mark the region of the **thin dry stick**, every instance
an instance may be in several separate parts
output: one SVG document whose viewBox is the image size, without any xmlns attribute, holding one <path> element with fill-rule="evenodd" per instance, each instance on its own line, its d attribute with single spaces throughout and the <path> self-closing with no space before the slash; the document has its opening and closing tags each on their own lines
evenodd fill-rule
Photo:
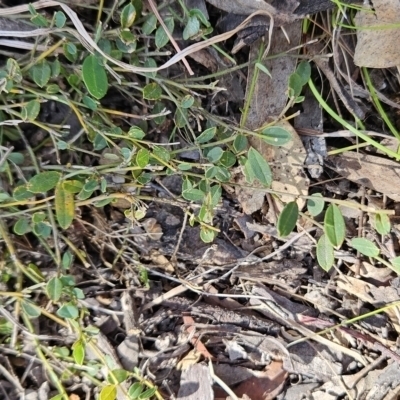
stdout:
<svg viewBox="0 0 400 400">
<path fill-rule="evenodd" d="M 181 51 L 178 45 L 169 31 L 161 16 L 160 15 L 156 6 L 153 2 L 153 0 L 148 0 L 150 7 L 166 33 L 170 41 L 178 53 Z M 191 68 L 186 59 L 184 57 L 182 60 L 190 75 L 194 75 L 194 73 Z"/>
</svg>

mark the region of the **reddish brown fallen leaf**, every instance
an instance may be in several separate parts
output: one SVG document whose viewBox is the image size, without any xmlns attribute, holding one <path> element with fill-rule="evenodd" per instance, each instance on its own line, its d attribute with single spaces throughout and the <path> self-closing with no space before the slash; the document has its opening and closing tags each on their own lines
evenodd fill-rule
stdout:
<svg viewBox="0 0 400 400">
<path fill-rule="evenodd" d="M 191 339 L 191 342 L 195 348 L 197 352 L 201 353 L 206 359 L 213 360 L 214 358 L 208 351 L 204 344 L 200 341 L 196 335 Z M 185 325 L 189 325 L 186 328 L 187 332 L 189 333 L 194 332 L 195 328 L 194 326 L 195 322 L 192 317 L 188 316 L 183 316 L 183 321 Z"/>
<path fill-rule="evenodd" d="M 235 395 L 242 397 L 246 395 L 253 400 L 273 400 L 283 389 L 288 373 L 283 369 L 283 365 L 281 361 L 272 361 L 265 369 L 263 372 L 257 374 L 257 376 L 252 377 L 240 384 L 234 391 Z"/>
</svg>

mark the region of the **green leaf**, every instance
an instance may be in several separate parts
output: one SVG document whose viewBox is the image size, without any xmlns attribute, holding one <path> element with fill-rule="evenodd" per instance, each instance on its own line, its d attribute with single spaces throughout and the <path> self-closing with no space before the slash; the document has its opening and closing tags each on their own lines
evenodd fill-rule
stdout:
<svg viewBox="0 0 400 400">
<path fill-rule="evenodd" d="M 120 19 L 121 21 L 121 26 L 123 29 L 126 28 L 130 28 L 133 24 L 135 20 L 136 16 L 136 10 L 134 6 L 130 3 L 129 3 L 122 10 Z"/>
<path fill-rule="evenodd" d="M 229 168 L 236 164 L 237 160 L 235 156 L 232 152 L 228 151 L 224 151 L 219 161 L 219 163 L 223 165 L 224 167 Z"/>
<path fill-rule="evenodd" d="M 282 127 L 276 126 L 272 126 L 274 127 L 268 127 L 263 130 L 262 133 L 263 136 L 262 139 L 269 144 L 275 146 L 281 146 L 291 141 L 292 140 L 292 136 L 290 132 L 284 128 Z"/>
<path fill-rule="evenodd" d="M 209 195 L 210 197 L 210 206 L 214 208 L 215 207 L 217 206 L 221 198 L 222 192 L 221 186 L 218 183 L 217 185 L 213 185 L 210 189 Z"/>
<path fill-rule="evenodd" d="M 33 231 L 36 235 L 44 238 L 48 238 L 50 236 L 51 232 L 51 226 L 44 222 L 40 222 L 40 223 L 33 225 Z"/>
<path fill-rule="evenodd" d="M 386 235 L 390 233 L 391 227 L 391 225 L 390 220 L 388 215 L 384 213 L 376 213 L 373 220 L 375 228 L 378 232 L 378 233 L 382 235 Z"/>
<path fill-rule="evenodd" d="M 75 216 L 75 206 L 74 195 L 70 192 L 65 189 L 64 181 L 61 183 L 57 184 L 55 192 L 55 205 L 56 217 L 59 224 L 62 229 L 67 229 L 71 224 Z"/>
<path fill-rule="evenodd" d="M 61 175 L 59 172 L 53 171 L 47 171 L 38 174 L 31 178 L 27 184 L 27 188 L 30 192 L 37 193 L 41 193 L 46 192 L 56 187 L 57 184 L 60 179 Z"/>
<path fill-rule="evenodd" d="M 238 153 L 242 152 L 242 151 L 246 150 L 248 143 L 247 137 L 242 134 L 238 134 L 235 139 L 233 144 L 234 150 Z"/>
<path fill-rule="evenodd" d="M 71 267 L 73 259 L 72 253 L 68 250 L 63 254 L 62 261 L 62 268 L 65 270 L 69 269 Z"/>
<path fill-rule="evenodd" d="M 324 269 L 327 273 L 333 265 L 334 263 L 334 249 L 332 245 L 326 235 L 324 233 L 319 239 L 317 243 L 317 260 L 322 269 Z"/>
<path fill-rule="evenodd" d="M 93 55 L 88 55 L 85 59 L 82 66 L 82 74 L 83 80 L 89 92 L 95 99 L 100 99 L 106 95 L 108 88 L 108 80 L 106 72 L 103 66 L 99 62 L 97 58 Z"/>
<path fill-rule="evenodd" d="M 157 389 L 154 387 L 152 388 L 150 388 L 143 392 L 138 398 L 138 400 L 146 400 L 151 398 L 155 394 Z"/>
<path fill-rule="evenodd" d="M 24 312 L 28 317 L 28 318 L 33 319 L 38 317 L 41 315 L 41 311 L 39 307 L 37 306 L 32 302 L 28 300 L 24 299 L 25 300 L 21 301 L 21 305 Z"/>
<path fill-rule="evenodd" d="M 277 225 L 278 232 L 280 237 L 285 237 L 289 235 L 293 230 L 295 228 L 299 213 L 299 209 L 297 203 L 293 201 L 286 204 L 279 216 L 278 220 Z"/>
<path fill-rule="evenodd" d="M 400 257 L 396 257 L 390 260 L 392 267 L 391 265 L 391 269 L 399 275 L 400 275 Z"/>
<path fill-rule="evenodd" d="M 200 236 L 202 241 L 206 243 L 211 243 L 215 238 L 217 234 L 217 232 L 208 228 L 207 227 L 203 225 L 200 229 Z"/>
<path fill-rule="evenodd" d="M 154 14 L 150 14 L 145 20 L 142 26 L 142 31 L 144 35 L 149 35 L 156 29 L 157 23 L 157 19 L 155 15 Z"/>
<path fill-rule="evenodd" d="M 181 107 L 184 108 L 191 108 L 194 103 L 194 97 L 190 95 L 187 95 L 183 97 L 181 101 Z"/>
<path fill-rule="evenodd" d="M 307 200 L 307 208 L 310 214 L 315 217 L 316 216 L 320 214 L 323 210 L 325 205 L 325 202 L 321 193 L 315 193 L 311 195 L 313 198 Z"/>
<path fill-rule="evenodd" d="M 304 86 L 308 81 L 310 79 L 311 73 L 311 67 L 309 62 L 307 61 L 301 61 L 298 66 L 296 70 L 296 74 L 300 77 L 302 85 Z"/>
<path fill-rule="evenodd" d="M 290 97 L 297 97 L 300 95 L 303 86 L 302 79 L 297 73 L 294 73 L 290 75 L 289 80 L 289 87 L 291 90 Z"/>
<path fill-rule="evenodd" d="M 207 158 L 211 163 L 215 163 L 219 161 L 221 158 L 223 154 L 223 152 L 222 148 L 217 146 L 217 147 L 212 148 L 207 154 Z"/>
<path fill-rule="evenodd" d="M 324 222 L 324 231 L 331 243 L 334 247 L 339 248 L 342 244 L 345 238 L 346 228 L 344 219 L 340 210 L 335 204 L 331 204 L 328 208 L 325 215 Z"/>
<path fill-rule="evenodd" d="M 269 187 L 272 182 L 272 173 L 268 163 L 264 158 L 258 151 L 251 147 L 248 151 L 247 160 L 244 167 L 246 175 L 246 179 L 251 183 L 256 179 L 263 184 Z"/>
<path fill-rule="evenodd" d="M 63 181 L 63 187 L 67 192 L 74 193 L 78 193 L 82 190 L 83 186 L 84 186 L 82 182 L 77 180 L 65 180 L 67 181 Z"/>
<path fill-rule="evenodd" d="M 188 121 L 188 110 L 186 109 L 181 108 L 177 108 L 175 114 L 175 118 L 174 118 L 176 126 L 179 128 L 183 128 L 187 125 Z"/>
<path fill-rule="evenodd" d="M 73 350 L 72 355 L 74 359 L 75 362 L 79 365 L 83 365 L 85 356 L 85 345 L 83 341 L 82 340 L 78 340 L 73 344 L 72 348 Z"/>
<path fill-rule="evenodd" d="M 365 238 L 353 238 L 351 241 L 351 246 L 362 254 L 369 257 L 375 257 L 379 256 L 380 251 L 379 249 L 374 243 L 369 240 Z"/>
<path fill-rule="evenodd" d="M 165 46 L 169 41 L 169 38 L 167 34 L 162 26 L 159 26 L 156 31 L 155 36 L 155 44 L 157 48 L 161 48 Z M 171 36 L 174 30 L 174 21 L 173 17 L 166 17 L 164 21 L 165 25 L 167 28 Z"/>
<path fill-rule="evenodd" d="M 103 387 L 99 395 L 99 400 L 115 400 L 117 396 L 117 390 L 115 385 L 108 385 L 104 387 Z"/>
<path fill-rule="evenodd" d="M 211 25 L 209 21 L 208 21 L 206 17 L 200 9 L 194 8 L 189 11 L 189 15 L 197 17 L 200 21 L 201 23 L 207 27 L 211 27 Z"/>
<path fill-rule="evenodd" d="M 161 101 L 158 101 L 154 106 L 151 112 L 152 115 L 156 115 L 162 113 L 166 108 L 165 104 Z M 158 125 L 162 124 L 164 123 L 166 119 L 166 115 L 160 115 L 158 116 L 153 118 L 153 121 Z"/>
<path fill-rule="evenodd" d="M 61 11 L 57 11 L 55 15 L 55 24 L 57 28 L 63 28 L 65 24 L 66 20 L 66 18 L 65 14 Z"/>
<path fill-rule="evenodd" d="M 34 195 L 35 194 L 28 190 L 28 184 L 24 185 L 21 185 L 15 188 L 13 192 L 13 198 L 17 201 L 21 201 L 26 200 L 33 197 Z"/>
<path fill-rule="evenodd" d="M 199 201 L 204 199 L 205 195 L 206 194 L 202 191 L 201 190 L 192 188 L 193 189 L 184 190 L 182 193 L 182 197 L 187 200 L 192 201 Z"/>
<path fill-rule="evenodd" d="M 33 80 L 38 86 L 42 88 L 43 87 L 47 84 L 50 78 L 51 74 L 51 68 L 49 64 L 46 60 L 42 60 L 31 68 L 30 70 L 30 74 Z"/>
<path fill-rule="evenodd" d="M 21 113 L 23 119 L 26 120 L 33 121 L 36 119 L 40 112 L 40 102 L 37 100 L 31 100 L 22 108 Z"/>
<path fill-rule="evenodd" d="M 209 142 L 212 138 L 213 139 L 216 133 L 216 127 L 212 127 L 205 130 L 196 138 L 195 142 L 198 144 Z"/>
<path fill-rule="evenodd" d="M 155 146 L 154 145 L 152 157 L 156 157 L 164 161 L 165 162 L 169 162 L 171 157 L 171 155 L 170 153 L 165 147 L 161 146 Z"/>
<path fill-rule="evenodd" d="M 192 169 L 192 164 L 188 163 L 182 163 L 178 165 L 178 169 L 182 171 L 187 171 Z"/>
<path fill-rule="evenodd" d="M 128 376 L 128 372 L 126 370 L 122 369 L 114 369 L 108 374 L 107 379 L 108 382 L 111 383 L 120 383 L 126 380 Z"/>
<path fill-rule="evenodd" d="M 148 150 L 143 148 L 139 150 L 136 156 L 136 161 L 137 165 L 141 168 L 145 168 L 148 164 L 150 159 L 150 154 Z"/>
<path fill-rule="evenodd" d="M 78 309 L 72 302 L 68 302 L 68 303 L 63 304 L 57 312 L 57 315 L 62 318 L 69 319 L 74 319 L 78 318 L 79 314 L 79 310 Z"/>
<path fill-rule="evenodd" d="M 184 29 L 183 34 L 183 39 L 186 40 L 194 36 L 199 32 L 200 28 L 200 22 L 196 16 L 192 16 L 188 18 L 188 21 Z"/>
<path fill-rule="evenodd" d="M 15 224 L 13 228 L 15 234 L 19 235 L 23 235 L 30 231 L 31 229 L 29 222 L 30 221 L 26 218 L 20 218 Z"/>
<path fill-rule="evenodd" d="M 143 98 L 149 100 L 157 100 L 161 98 L 162 93 L 162 89 L 160 85 L 157 83 L 153 82 L 148 84 L 143 88 Z"/>
<path fill-rule="evenodd" d="M 140 140 L 144 138 L 146 134 L 145 133 L 141 128 L 136 126 L 133 126 L 129 129 L 128 134 L 130 138 L 131 138 Z"/>
<path fill-rule="evenodd" d="M 10 321 L 3 317 L 0 317 L 0 335 L 3 336 L 7 336 L 11 334 L 13 330 L 13 326 Z"/>
<path fill-rule="evenodd" d="M 130 386 L 128 390 L 128 394 L 131 400 L 137 399 L 138 396 L 143 392 L 144 386 L 138 382 L 136 382 Z"/>
<path fill-rule="evenodd" d="M 52 277 L 48 282 L 46 286 L 46 290 L 47 294 L 52 301 L 56 302 L 60 299 L 62 294 L 63 286 L 62 280 L 57 277 Z"/>
<path fill-rule="evenodd" d="M 86 95 L 82 98 L 83 102 L 89 109 L 93 111 L 97 110 L 98 102 L 97 102 L 90 97 Z"/>
<path fill-rule="evenodd" d="M 267 67 L 262 64 L 258 62 L 254 65 L 257 66 L 255 67 L 259 69 L 271 78 L 272 78 L 272 77 Z"/>
</svg>

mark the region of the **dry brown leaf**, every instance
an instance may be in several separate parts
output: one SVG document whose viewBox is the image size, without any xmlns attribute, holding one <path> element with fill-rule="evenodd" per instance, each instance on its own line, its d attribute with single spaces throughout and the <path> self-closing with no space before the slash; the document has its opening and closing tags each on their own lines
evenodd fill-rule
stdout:
<svg viewBox="0 0 400 400">
<path fill-rule="evenodd" d="M 288 374 L 288 372 L 283 369 L 283 365 L 281 361 L 272 361 L 265 369 L 263 372 L 255 372 L 255 376 L 241 383 L 233 392 L 238 396 L 242 396 L 246 395 L 253 400 L 270 400 L 275 399 L 278 394 L 282 391 Z"/>
<path fill-rule="evenodd" d="M 400 201 L 400 193 L 398 188 L 400 187 L 400 164 L 394 161 L 375 156 L 362 154 L 358 154 L 354 152 L 347 152 L 337 156 L 333 156 L 328 159 L 332 162 L 336 171 L 344 177 L 354 182 L 383 194 L 396 201 Z"/>
<path fill-rule="evenodd" d="M 373 68 L 387 68 L 400 65 L 400 27 L 389 27 L 390 25 L 397 24 L 400 20 L 400 2 L 397 0 L 373 0 L 372 2 L 376 13 L 372 13 L 371 10 L 358 12 L 355 18 L 355 23 L 357 27 L 363 27 L 357 31 L 358 42 L 355 50 L 354 61 L 356 65 Z"/>
</svg>

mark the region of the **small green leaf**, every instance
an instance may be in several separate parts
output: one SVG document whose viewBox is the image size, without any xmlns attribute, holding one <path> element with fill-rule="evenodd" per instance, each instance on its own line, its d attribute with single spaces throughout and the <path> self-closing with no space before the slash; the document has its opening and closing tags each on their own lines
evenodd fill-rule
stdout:
<svg viewBox="0 0 400 400">
<path fill-rule="evenodd" d="M 85 356 L 85 345 L 82 340 L 78 340 L 73 344 L 72 348 L 73 350 L 72 354 L 75 361 L 78 365 L 83 365 Z"/>
<path fill-rule="evenodd" d="M 182 171 L 187 171 L 192 169 L 192 164 L 186 163 L 182 163 L 178 165 L 178 169 Z"/>
<path fill-rule="evenodd" d="M 378 232 L 378 233 L 382 235 L 386 235 L 390 233 L 391 227 L 391 225 L 390 220 L 388 215 L 384 213 L 379 213 L 375 214 L 374 219 L 373 218 L 375 228 Z"/>
<path fill-rule="evenodd" d="M 53 171 L 47 171 L 38 174 L 31 178 L 27 184 L 27 188 L 30 192 L 37 193 L 41 193 L 46 192 L 54 188 L 57 184 L 60 179 L 61 175 L 59 172 Z"/>
<path fill-rule="evenodd" d="M 162 112 L 166 110 L 166 108 L 165 104 L 161 101 L 158 101 L 154 106 L 151 113 L 153 115 L 161 114 Z M 160 115 L 156 117 L 153 117 L 153 121 L 158 125 L 162 124 L 164 123 L 166 119 L 166 115 Z"/>
<path fill-rule="evenodd" d="M 183 39 L 186 40 L 194 36 L 199 32 L 200 28 L 200 22 L 197 18 L 196 16 L 192 16 L 188 18 L 188 21 L 184 29 L 183 34 Z"/>
<path fill-rule="evenodd" d="M 396 257 L 390 260 L 392 266 L 391 269 L 399 275 L 400 275 L 400 257 Z"/>
<path fill-rule="evenodd" d="M 138 398 L 138 396 L 142 393 L 144 389 L 143 385 L 138 382 L 136 382 L 130 386 L 128 390 L 128 394 L 130 398 L 130 399 L 134 400 Z"/>
<path fill-rule="evenodd" d="M 23 235 L 30 231 L 31 229 L 29 222 L 30 221 L 26 218 L 20 218 L 15 224 L 13 228 L 15 234 L 19 235 Z"/>
<path fill-rule="evenodd" d="M 108 80 L 106 72 L 103 66 L 99 62 L 97 58 L 93 55 L 88 55 L 85 59 L 82 65 L 82 74 L 83 80 L 89 92 L 94 98 L 99 99 L 103 98 L 107 92 L 108 88 Z"/>
<path fill-rule="evenodd" d="M 307 200 L 307 208 L 310 214 L 315 217 L 316 216 L 320 214 L 323 210 L 325 205 L 325 202 L 321 193 L 315 193 L 311 195 L 313 198 Z"/>
<path fill-rule="evenodd" d="M 289 80 L 289 87 L 291 90 L 290 97 L 298 97 L 300 94 L 302 90 L 303 85 L 302 78 L 296 73 L 294 73 L 290 75 Z"/>
<path fill-rule="evenodd" d="M 107 379 L 108 382 L 111 383 L 120 383 L 126 380 L 128 376 L 128 372 L 126 370 L 122 369 L 114 369 L 108 374 Z"/>
<path fill-rule="evenodd" d="M 83 186 L 84 186 L 82 182 L 77 180 L 65 180 L 67 181 L 63 181 L 63 187 L 67 192 L 74 193 L 78 193 L 82 190 Z"/>
<path fill-rule="evenodd" d="M 320 238 L 317 243 L 317 260 L 322 269 L 324 269 L 327 273 L 333 265 L 334 263 L 334 249 L 332 245 L 326 235 L 325 234 L 320 237 Z"/>
<path fill-rule="evenodd" d="M 136 10 L 134 6 L 130 3 L 129 3 L 122 10 L 120 19 L 121 21 L 121 26 L 123 29 L 128 28 L 130 28 L 133 24 L 135 20 L 136 16 Z"/>
<path fill-rule="evenodd" d="M 26 200 L 33 197 L 34 195 L 34 193 L 29 190 L 28 189 L 28 184 L 24 185 L 21 185 L 15 188 L 13 192 L 13 198 L 17 201 L 21 201 Z"/>
<path fill-rule="evenodd" d="M 149 35 L 156 29 L 157 23 L 157 19 L 155 15 L 154 14 L 150 14 L 145 20 L 142 26 L 142 31 L 144 35 Z"/>
<path fill-rule="evenodd" d="M 206 194 L 202 191 L 201 190 L 192 188 L 193 189 L 184 190 L 182 193 L 182 197 L 187 200 L 190 201 L 199 201 L 204 199 L 205 195 Z"/>
<path fill-rule="evenodd" d="M 207 158 L 211 163 L 215 163 L 219 161 L 221 158 L 223 154 L 223 152 L 222 148 L 217 146 L 217 147 L 212 148 L 207 154 Z"/>
<path fill-rule="evenodd" d="M 213 139 L 216 133 L 216 127 L 212 127 L 205 130 L 196 138 L 195 142 L 198 144 L 209 142 L 212 138 Z"/>
<path fill-rule="evenodd" d="M 369 240 L 365 238 L 353 238 L 351 241 L 351 246 L 362 254 L 369 257 L 375 257 L 379 256 L 380 251 L 379 249 L 374 243 Z"/>
<path fill-rule="evenodd" d="M 62 261 L 62 266 L 64 270 L 66 270 L 70 268 L 72 264 L 73 258 L 72 253 L 68 250 L 63 254 Z"/>
<path fill-rule="evenodd" d="M 57 220 L 59 224 L 62 229 L 67 229 L 71 224 L 75 216 L 75 205 L 74 196 L 71 192 L 66 190 L 65 187 L 64 182 L 57 184 L 55 192 L 55 208 Z"/>
<path fill-rule="evenodd" d="M 157 100 L 161 98 L 162 93 L 162 89 L 160 85 L 157 83 L 153 82 L 148 84 L 143 88 L 143 98 L 149 100 Z"/>
<path fill-rule="evenodd" d="M 212 207 L 216 207 L 218 204 L 221 198 L 222 192 L 221 186 L 218 184 L 217 185 L 213 185 L 210 189 L 209 196 L 210 194 L 210 206 Z"/>
<path fill-rule="evenodd" d="M 56 302 L 60 299 L 62 294 L 63 286 L 62 280 L 57 277 L 52 277 L 48 282 L 46 286 L 46 290 L 47 294 L 51 300 Z"/>
<path fill-rule="evenodd" d="M 284 128 L 282 127 L 276 126 L 272 126 L 274 127 L 268 127 L 263 130 L 262 133 L 263 136 L 262 139 L 269 144 L 275 146 L 281 146 L 291 141 L 292 140 L 292 136 L 290 132 Z"/>
<path fill-rule="evenodd" d="M 26 300 L 24 300 L 20 302 L 23 310 L 28 317 L 28 318 L 33 319 L 38 317 L 41 315 L 41 311 L 39 307 L 35 305 L 32 301 Z"/>
<path fill-rule="evenodd" d="M 289 235 L 293 230 L 295 228 L 299 213 L 299 209 L 297 203 L 293 201 L 286 204 L 279 216 L 278 220 L 277 225 L 278 232 L 280 237 L 285 237 Z"/>
<path fill-rule="evenodd" d="M 104 387 L 103 387 L 99 395 L 99 400 L 115 400 L 117 396 L 117 390 L 115 385 L 108 385 Z"/>
<path fill-rule="evenodd" d="M 324 222 L 324 231 L 331 243 L 334 247 L 339 248 L 342 244 L 345 238 L 346 231 L 345 222 L 341 212 L 339 208 L 335 204 L 331 204 L 328 208 L 325 215 Z"/>
<path fill-rule="evenodd" d="M 145 391 L 140 395 L 139 394 L 138 400 L 147 400 L 151 398 L 155 394 L 157 389 L 154 387 L 152 388 L 150 388 Z"/>
<path fill-rule="evenodd" d="M 143 148 L 139 150 L 136 156 L 136 161 L 137 165 L 141 168 L 145 168 L 148 164 L 150 159 L 150 154 L 148 150 Z"/>
<path fill-rule="evenodd" d="M 311 73 L 311 67 L 309 62 L 307 61 L 301 61 L 298 66 L 296 70 L 296 74 L 300 77 L 302 85 L 304 86 L 308 81 L 310 79 Z"/>
<path fill-rule="evenodd" d="M 169 41 L 169 38 L 163 27 L 160 25 L 157 29 L 155 35 L 155 44 L 157 48 L 161 48 L 165 46 Z M 174 21 L 173 17 L 166 17 L 164 21 L 165 25 L 167 28 L 171 36 L 174 30 Z"/>
<path fill-rule="evenodd" d="M 242 151 L 246 150 L 248 143 L 247 137 L 242 134 L 238 134 L 235 139 L 233 144 L 234 150 L 238 153 L 242 152 Z"/>
<path fill-rule="evenodd" d="M 207 27 L 211 27 L 211 25 L 209 21 L 208 21 L 206 17 L 201 10 L 197 8 L 194 8 L 189 11 L 190 16 L 195 16 L 199 19 L 201 23 Z"/>
<path fill-rule="evenodd" d="M 13 330 L 13 326 L 10 321 L 3 317 L 0 317 L 0 335 L 3 336 L 7 336 L 11 334 Z"/>
<path fill-rule="evenodd" d="M 161 146 L 154 146 L 153 148 L 153 152 L 152 156 L 162 160 L 167 163 L 168 162 L 170 161 L 171 155 L 170 153 L 165 147 Z"/>
<path fill-rule="evenodd" d="M 90 97 L 86 95 L 82 98 L 83 102 L 89 109 L 93 111 L 97 110 L 98 102 L 97 102 Z"/>
<path fill-rule="evenodd" d="M 191 108 L 194 103 L 194 97 L 190 95 L 185 95 L 181 101 L 181 107 L 184 108 Z"/>
<path fill-rule="evenodd" d="M 42 60 L 31 68 L 30 70 L 30 74 L 33 80 L 38 86 L 42 88 L 43 87 L 47 84 L 50 78 L 51 74 L 51 68 L 49 64 L 46 60 Z"/>
<path fill-rule="evenodd" d="M 248 151 L 248 157 L 244 167 L 245 171 L 246 177 L 249 181 L 251 184 L 255 178 L 256 179 L 265 185 L 269 187 L 272 182 L 272 173 L 268 163 L 264 158 L 258 151 L 251 147 Z"/>
<path fill-rule="evenodd" d="M 272 76 L 269 71 L 267 67 L 262 64 L 258 62 L 254 65 L 257 66 L 255 67 L 259 69 L 271 78 L 272 78 Z"/>
<path fill-rule="evenodd" d="M 235 156 L 232 152 L 228 151 L 224 151 L 219 161 L 219 163 L 223 165 L 224 167 L 229 168 L 236 164 L 237 160 Z"/>
<path fill-rule="evenodd" d="M 31 100 L 22 108 L 21 113 L 23 119 L 26 120 L 33 121 L 36 119 L 40 112 L 40 102 L 37 100 Z"/>
<path fill-rule="evenodd" d="M 57 312 L 57 315 L 62 318 L 69 319 L 74 319 L 78 318 L 79 314 L 79 310 L 78 309 L 73 303 L 69 302 L 64 304 L 63 304 Z"/>
<path fill-rule="evenodd" d="M 66 17 L 64 13 L 61 11 L 57 11 L 55 15 L 55 23 L 56 27 L 60 29 L 64 27 L 66 21 Z"/>
<path fill-rule="evenodd" d="M 200 236 L 202 241 L 206 243 L 211 243 L 215 238 L 217 234 L 217 232 L 208 228 L 205 226 L 201 226 L 200 231 Z"/>
<path fill-rule="evenodd" d="M 177 108 L 175 114 L 175 118 L 174 118 L 176 126 L 179 128 L 183 128 L 187 125 L 188 121 L 188 110 L 186 109 L 181 108 Z"/>
<path fill-rule="evenodd" d="M 141 128 L 136 126 L 133 126 L 129 129 L 128 134 L 130 138 L 131 138 L 140 140 L 144 138 L 146 134 L 145 133 Z"/>
</svg>

